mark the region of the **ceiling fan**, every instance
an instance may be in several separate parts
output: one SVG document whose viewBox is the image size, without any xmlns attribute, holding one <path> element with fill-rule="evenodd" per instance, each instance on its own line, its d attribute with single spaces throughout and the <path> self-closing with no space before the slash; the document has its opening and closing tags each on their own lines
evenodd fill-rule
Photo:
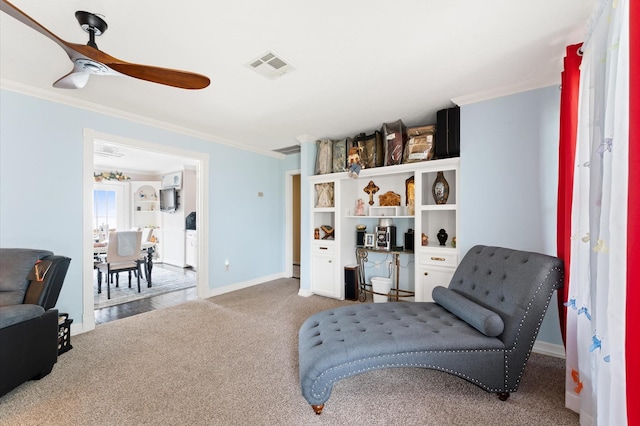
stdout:
<svg viewBox="0 0 640 426">
<path fill-rule="evenodd" d="M 113 57 L 99 50 L 95 42 L 95 37 L 102 35 L 107 28 L 106 21 L 91 12 L 77 11 L 75 15 L 82 29 L 89 33 L 89 42 L 85 45 L 70 43 L 58 37 L 25 13 L 6 0 L 0 0 L 0 10 L 56 42 L 67 54 L 73 63 L 72 71 L 55 82 L 53 86 L 57 88 L 78 89 L 84 87 L 88 81 L 91 74 L 102 75 L 125 75 L 152 82 L 185 89 L 201 89 L 207 87 L 210 83 L 210 79 L 203 75 L 186 71 L 158 67 L 131 63 Z"/>
</svg>

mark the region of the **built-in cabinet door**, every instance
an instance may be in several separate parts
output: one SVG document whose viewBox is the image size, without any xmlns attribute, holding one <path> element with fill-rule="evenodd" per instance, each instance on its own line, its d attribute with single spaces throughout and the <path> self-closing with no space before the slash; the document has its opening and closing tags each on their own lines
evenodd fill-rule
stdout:
<svg viewBox="0 0 640 426">
<path fill-rule="evenodd" d="M 335 256 L 314 255 L 312 258 L 312 268 L 313 272 L 312 283 L 312 291 L 316 294 L 335 298 L 340 296 L 337 287 L 335 269 L 337 264 Z"/>
<path fill-rule="evenodd" d="M 341 298 L 342 294 L 339 287 L 337 269 L 339 267 L 335 250 L 335 241 L 329 241 L 315 240 L 312 246 L 312 277 L 311 288 L 313 293 L 320 295 L 336 298 Z"/>
<path fill-rule="evenodd" d="M 190 266 L 195 269 L 197 266 L 196 262 L 197 258 L 197 242 L 196 231 L 192 230 L 186 230 L 186 237 L 185 258 L 187 266 Z"/>
<path fill-rule="evenodd" d="M 420 267 L 420 279 L 419 284 L 416 289 L 416 301 L 423 302 L 433 302 L 432 293 L 433 289 L 438 286 L 448 287 L 455 270 L 451 268 L 431 266 L 432 267 Z"/>
</svg>

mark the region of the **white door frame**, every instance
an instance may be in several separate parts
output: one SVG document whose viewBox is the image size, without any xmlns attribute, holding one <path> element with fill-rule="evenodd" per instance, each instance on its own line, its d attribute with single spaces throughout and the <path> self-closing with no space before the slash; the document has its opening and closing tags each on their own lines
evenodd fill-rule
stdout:
<svg viewBox="0 0 640 426">
<path fill-rule="evenodd" d="M 293 276 L 293 246 L 292 242 L 293 236 L 292 230 L 293 224 L 293 217 L 292 213 L 293 205 L 292 203 L 293 199 L 293 185 L 292 181 L 294 175 L 300 175 L 301 173 L 300 169 L 292 170 L 286 171 L 285 180 L 285 227 L 285 276 L 289 278 Z"/>
<path fill-rule="evenodd" d="M 209 290 L 208 279 L 208 238 L 205 233 L 209 228 L 208 218 L 209 170 L 209 155 L 205 153 L 185 150 L 180 148 L 156 144 L 109 134 L 101 133 L 85 128 L 83 132 L 83 254 L 82 258 L 83 272 L 83 308 L 82 331 L 87 331 L 95 329 L 93 276 L 92 209 L 92 194 L 94 182 L 93 176 L 94 170 L 94 140 L 107 141 L 114 144 L 129 146 L 139 149 L 164 153 L 197 160 L 196 169 L 198 182 L 197 189 L 197 209 L 198 213 L 196 218 L 197 238 L 200 243 L 197 255 L 197 296 L 201 298 L 208 297 Z"/>
</svg>

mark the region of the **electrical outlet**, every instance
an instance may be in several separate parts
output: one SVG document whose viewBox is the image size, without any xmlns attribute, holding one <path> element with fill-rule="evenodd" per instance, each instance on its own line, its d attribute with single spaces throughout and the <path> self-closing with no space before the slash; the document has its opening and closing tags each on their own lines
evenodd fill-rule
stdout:
<svg viewBox="0 0 640 426">
<path fill-rule="evenodd" d="M 225 269 L 227 272 L 230 268 L 229 260 L 227 260 L 229 259 L 225 260 Z"/>
</svg>

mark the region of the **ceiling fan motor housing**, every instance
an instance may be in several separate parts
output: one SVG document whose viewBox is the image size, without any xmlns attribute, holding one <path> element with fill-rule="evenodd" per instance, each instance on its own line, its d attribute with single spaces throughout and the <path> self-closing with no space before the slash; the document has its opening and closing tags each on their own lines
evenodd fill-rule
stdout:
<svg viewBox="0 0 640 426">
<path fill-rule="evenodd" d="M 83 11 L 77 11 L 75 15 L 81 27 L 85 32 L 89 33 L 90 38 L 87 44 L 88 45 L 98 50 L 97 44 L 95 42 L 95 36 L 100 36 L 107 30 L 108 26 L 106 22 L 101 18 L 95 14 L 89 12 Z"/>
<path fill-rule="evenodd" d="M 75 15 L 82 29 L 87 32 L 93 32 L 97 36 L 101 35 L 107 30 L 108 26 L 104 20 L 98 16 L 92 13 L 84 11 L 77 11 Z"/>
</svg>

